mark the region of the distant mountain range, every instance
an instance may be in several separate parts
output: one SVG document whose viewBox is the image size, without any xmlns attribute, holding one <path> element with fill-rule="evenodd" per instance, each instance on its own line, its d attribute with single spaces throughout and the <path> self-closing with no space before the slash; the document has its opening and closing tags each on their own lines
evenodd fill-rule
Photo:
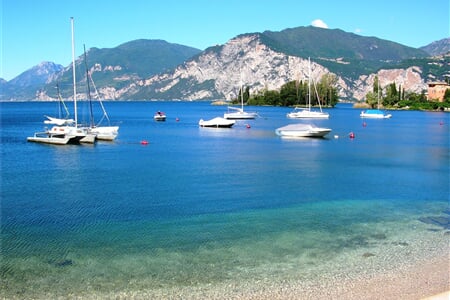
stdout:
<svg viewBox="0 0 450 300">
<path fill-rule="evenodd" d="M 87 51 L 87 64 L 98 91 L 103 99 L 121 100 L 146 99 L 184 99 L 188 100 L 229 99 L 235 97 L 241 83 L 250 87 L 253 94 L 266 89 L 276 89 L 288 81 L 306 79 L 308 67 L 307 62 L 309 56 L 313 63 L 313 76 L 318 78 L 327 73 L 335 73 L 340 98 L 360 101 L 371 88 L 374 76 L 379 75 L 382 86 L 394 82 L 408 90 L 419 92 L 426 87 L 426 82 L 432 80 L 444 80 L 446 76 L 450 76 L 449 65 L 450 38 L 446 38 L 418 49 L 409 47 L 393 42 L 372 37 L 365 37 L 335 29 L 326 29 L 308 26 L 288 29 L 278 32 L 267 31 L 260 33 L 242 34 L 230 40 L 225 44 L 211 47 L 203 51 L 194 48 L 158 40 L 135 40 L 113 48 L 104 49 L 92 48 Z M 51 100 L 57 98 L 55 86 L 59 84 L 63 98 L 72 98 L 72 65 L 65 67 L 49 62 L 45 62 L 26 71 L 9 82 L 0 79 L 0 100 Z M 86 72 L 83 54 L 76 60 L 77 86 L 80 99 L 87 98 L 86 89 Z"/>
</svg>

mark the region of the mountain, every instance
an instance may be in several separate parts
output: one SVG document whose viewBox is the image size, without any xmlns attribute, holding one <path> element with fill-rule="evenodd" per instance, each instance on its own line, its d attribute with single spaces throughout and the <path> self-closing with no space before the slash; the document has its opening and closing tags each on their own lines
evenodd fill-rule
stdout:
<svg viewBox="0 0 450 300">
<path fill-rule="evenodd" d="M 422 77 L 421 70 L 415 63 L 417 59 L 424 59 L 427 55 L 425 51 L 372 37 L 364 37 L 342 31 L 310 27 L 299 27 L 278 32 L 268 31 L 261 33 L 242 34 L 222 45 L 209 48 L 197 56 L 179 66 L 175 70 L 139 81 L 131 87 L 116 91 L 121 97 L 132 99 L 188 99 L 192 100 L 222 98 L 229 99 L 234 98 L 241 83 L 249 87 L 251 93 L 257 93 L 267 89 L 277 89 L 287 82 L 294 80 L 305 80 L 308 68 L 307 58 L 311 57 L 313 64 L 313 78 L 320 79 L 322 75 L 331 73 L 335 75 L 340 97 L 344 99 L 354 99 L 361 100 L 372 87 L 375 74 L 384 74 L 388 79 L 393 78 L 407 90 L 420 92 L 427 87 Z M 398 66 L 404 59 L 410 59 L 409 65 Z M 380 78 L 380 82 L 385 85 L 392 83 Z M 381 71 L 389 68 L 387 72 Z"/>
<path fill-rule="evenodd" d="M 170 70 L 182 63 L 191 57 L 201 52 L 201 50 L 194 48 L 177 44 L 169 43 L 162 40 L 147 40 L 141 39 L 128 42 L 120 45 L 114 48 L 91 48 L 86 53 L 86 62 L 90 73 L 99 92 L 107 99 L 116 99 L 114 91 L 119 88 L 123 88 L 132 84 L 137 80 Z M 80 99 L 87 98 L 86 83 L 86 69 L 84 55 L 82 55 L 76 61 L 77 86 L 80 93 Z M 60 84 L 63 97 L 71 97 L 72 91 L 71 85 L 73 81 L 72 74 L 72 65 L 68 65 L 56 79 Z M 54 91 L 55 81 L 43 87 L 43 96 L 55 98 Z"/>
<path fill-rule="evenodd" d="M 375 75 L 379 75 L 382 86 L 390 84 L 393 80 L 408 91 L 420 92 L 425 89 L 427 80 L 442 80 L 447 73 L 448 56 L 432 57 L 422 49 L 416 49 L 393 42 L 371 37 L 365 37 L 335 29 L 326 29 L 307 26 L 287 29 L 279 32 L 267 31 L 260 33 L 249 33 L 236 36 L 223 45 L 216 45 L 203 51 L 189 47 L 170 43 L 160 40 L 137 40 L 122 44 L 117 47 L 104 49 L 92 48 L 86 52 L 88 68 L 94 80 L 96 88 L 103 99 L 181 99 L 192 100 L 215 99 L 230 99 L 236 97 L 239 86 L 243 84 L 250 87 L 250 93 L 257 93 L 267 89 L 277 89 L 290 80 L 305 80 L 308 69 L 308 56 L 313 62 L 313 76 L 316 80 L 326 73 L 334 75 L 341 99 L 360 100 L 371 89 Z M 72 98 L 72 70 L 70 65 L 61 71 L 48 77 L 47 84 L 31 88 L 25 84 L 26 80 L 14 78 L 14 84 L 8 81 L 7 86 L 15 86 L 21 93 L 21 99 L 56 99 L 55 86 L 59 82 L 63 98 Z M 86 71 L 83 54 L 76 61 L 77 87 L 79 99 L 87 99 L 86 86 Z M 0 99 L 18 99 L 17 93 L 12 96 L 7 89 Z"/>
<path fill-rule="evenodd" d="M 39 89 L 46 84 L 52 81 L 55 77 L 63 68 L 63 66 L 52 62 L 43 62 L 22 73 L 13 79 L 7 82 L 3 80 L 0 84 L 0 91 L 1 89 L 0 99 L 3 99 L 4 95 L 8 95 L 8 99 L 29 99 L 30 96 L 34 96 Z"/>
<path fill-rule="evenodd" d="M 445 38 L 438 41 L 432 42 L 431 44 L 418 48 L 426 52 L 430 55 L 435 56 L 447 54 L 450 50 L 450 38 Z"/>
</svg>

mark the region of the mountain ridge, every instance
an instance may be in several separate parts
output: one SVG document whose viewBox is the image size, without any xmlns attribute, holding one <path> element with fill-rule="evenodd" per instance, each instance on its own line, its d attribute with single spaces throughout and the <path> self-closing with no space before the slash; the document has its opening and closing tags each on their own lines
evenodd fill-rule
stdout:
<svg viewBox="0 0 450 300">
<path fill-rule="evenodd" d="M 87 59 L 89 70 L 101 94 L 104 99 L 183 99 L 191 100 L 219 99 L 231 99 L 236 93 L 237 87 L 242 79 L 242 72 L 246 73 L 246 84 L 252 87 L 252 93 L 268 87 L 276 89 L 288 81 L 295 80 L 299 73 L 305 73 L 305 61 L 310 56 L 320 74 L 330 73 L 336 75 L 341 98 L 359 100 L 367 87 L 361 85 L 371 85 L 367 79 L 385 69 L 403 69 L 420 75 L 421 82 L 412 83 L 416 90 L 425 86 L 425 81 L 432 77 L 437 78 L 445 73 L 430 68 L 422 75 L 423 67 L 414 65 L 419 61 L 422 65 L 433 64 L 425 50 L 412 48 L 393 42 L 371 37 L 364 37 L 337 29 L 325 29 L 308 26 L 301 27 L 290 28 L 277 32 L 271 31 L 241 34 L 229 40 L 226 44 L 212 46 L 202 51 L 194 48 L 159 40 L 148 40 L 140 39 L 124 43 L 114 48 L 99 49 L 94 47 L 87 50 Z M 19 94 L 26 99 L 55 99 L 54 88 L 56 82 L 61 82 L 70 87 L 72 81 L 71 64 L 61 71 L 48 76 L 49 82 L 43 86 L 34 86 L 34 92 L 27 86 L 27 92 Z M 82 86 L 86 71 L 83 58 L 81 55 L 76 62 L 78 84 Z M 180 59 L 169 64 L 171 55 Z M 253 71 L 242 71 L 243 64 Z M 70 97 L 70 89 L 66 90 L 64 97 Z M 1 86 L 12 86 L 9 81 Z M 5 99 L 8 95 L 1 94 L 1 99 Z M 443 64 L 445 70 L 445 58 Z"/>
</svg>

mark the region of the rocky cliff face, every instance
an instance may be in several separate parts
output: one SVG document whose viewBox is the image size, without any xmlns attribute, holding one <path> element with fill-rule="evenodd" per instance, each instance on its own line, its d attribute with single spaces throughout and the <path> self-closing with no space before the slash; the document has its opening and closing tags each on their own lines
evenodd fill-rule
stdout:
<svg viewBox="0 0 450 300">
<path fill-rule="evenodd" d="M 224 99 L 229 100 L 236 97 L 240 86 L 242 85 L 250 87 L 250 93 L 255 94 L 266 89 L 273 90 L 278 89 L 284 84 L 293 80 L 304 80 L 308 78 L 309 68 L 308 59 L 291 56 L 273 51 L 267 46 L 261 43 L 259 36 L 255 34 L 241 36 L 233 39 L 224 45 L 209 48 L 199 56 L 179 66 L 172 72 L 158 75 L 138 81 L 115 92 L 117 98 L 134 97 L 139 93 L 143 98 L 164 99 L 184 99 L 189 100 L 212 99 Z M 378 74 L 382 88 L 394 82 L 409 91 L 419 92 L 427 87 L 421 78 L 421 69 L 412 67 L 405 70 L 380 70 Z M 350 82 L 336 75 L 340 98 L 362 100 L 367 92 L 371 91 L 375 74 L 367 76 L 362 76 L 355 82 Z M 328 69 L 314 62 L 311 62 L 312 76 L 316 82 L 326 73 L 331 73 Z"/>
</svg>

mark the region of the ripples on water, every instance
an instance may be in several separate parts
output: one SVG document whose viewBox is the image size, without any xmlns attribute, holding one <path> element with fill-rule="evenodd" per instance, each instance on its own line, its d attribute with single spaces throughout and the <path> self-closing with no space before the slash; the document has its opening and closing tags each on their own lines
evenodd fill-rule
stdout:
<svg viewBox="0 0 450 300">
<path fill-rule="evenodd" d="M 275 128 L 298 121 L 286 119 L 287 108 L 257 107 L 261 118 L 249 121 L 240 121 L 231 129 L 198 128 L 197 121 L 222 115 L 226 108 L 203 103 L 167 102 L 120 102 L 105 104 L 112 119 L 121 121 L 119 139 L 112 143 L 102 142 L 92 145 L 54 147 L 26 142 L 26 137 L 42 129 L 43 115 L 53 111 L 54 103 L 2 103 L 2 140 L 1 294 L 23 297 L 34 295 L 61 295 L 181 286 L 263 278 L 295 279 L 322 276 L 330 263 L 339 266 L 342 257 L 349 256 L 350 261 L 357 261 L 378 251 L 391 251 L 386 245 L 409 245 L 422 234 L 442 234 L 442 227 L 430 232 L 430 225 L 417 221 L 420 216 L 444 215 L 448 204 L 449 118 L 447 113 L 435 113 L 398 111 L 388 120 L 367 120 L 364 128 L 358 111 L 344 105 L 330 111 L 331 119 L 314 122 L 334 129 L 327 139 L 286 140 L 274 135 Z M 153 122 L 152 115 L 157 110 L 165 111 L 169 119 L 163 123 Z M 352 140 L 347 137 L 351 130 L 357 137 Z M 150 142 L 146 147 L 139 143 L 144 139 Z"/>
</svg>

